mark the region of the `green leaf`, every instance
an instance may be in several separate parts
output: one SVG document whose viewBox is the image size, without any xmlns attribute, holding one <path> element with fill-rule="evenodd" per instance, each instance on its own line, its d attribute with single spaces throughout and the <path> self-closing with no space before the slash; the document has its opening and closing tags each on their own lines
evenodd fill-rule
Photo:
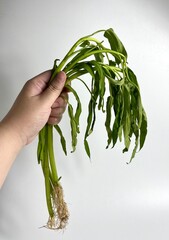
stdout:
<svg viewBox="0 0 169 240">
<path fill-rule="evenodd" d="M 125 145 L 125 149 L 129 149 L 130 143 L 130 132 L 131 128 L 130 111 L 130 89 L 126 86 L 128 85 L 124 85 L 123 91 L 124 105 L 123 122 L 124 141 Z"/>
<path fill-rule="evenodd" d="M 136 152 L 138 148 L 139 138 L 139 131 L 137 131 L 133 134 L 135 134 L 135 146 L 132 152 L 132 157 L 131 155 L 130 161 L 130 163 L 135 156 Z"/>
<path fill-rule="evenodd" d="M 110 124 L 111 124 L 111 118 L 112 108 L 114 100 L 112 96 L 108 96 L 106 106 L 106 116 L 105 125 L 107 133 L 108 138 L 107 141 L 107 147 L 105 148 L 108 148 L 111 142 L 112 138 L 112 132 Z"/>
<path fill-rule="evenodd" d="M 95 67 L 96 72 L 95 75 L 95 82 L 96 80 L 98 84 L 96 85 L 100 88 L 98 89 L 97 90 L 99 93 L 99 102 L 98 107 L 99 111 L 101 108 L 104 113 L 104 102 L 105 86 L 105 77 L 102 66 L 100 64 L 93 60 L 92 62 L 91 60 L 91 64 Z"/>
<path fill-rule="evenodd" d="M 142 122 L 140 130 L 140 151 L 144 145 L 147 133 L 147 119 L 145 111 L 143 109 Z"/>
<path fill-rule="evenodd" d="M 98 53 L 94 54 L 94 55 L 96 62 L 98 62 L 103 63 L 104 59 L 104 54 L 102 53 Z M 99 46 L 98 49 L 101 49 Z"/>
<path fill-rule="evenodd" d="M 82 62 L 82 67 L 90 74 L 92 78 L 95 78 L 95 75 L 93 67 L 90 61 L 86 61 L 88 62 Z"/>
<path fill-rule="evenodd" d="M 85 150 L 89 158 L 91 157 L 89 145 L 86 139 L 84 139 L 84 142 Z"/>
<path fill-rule="evenodd" d="M 68 112 L 70 120 L 71 130 L 72 146 L 72 152 L 74 152 L 76 148 L 77 142 L 77 131 L 78 133 L 77 128 L 77 124 L 75 120 L 75 118 L 73 112 L 73 108 L 71 104 L 69 102 L 68 105 Z"/>
<path fill-rule="evenodd" d="M 132 85 L 138 89 L 139 91 L 139 87 L 136 75 L 134 73 L 129 67 L 126 68 L 126 72 L 127 74 L 126 75 L 128 76 L 128 80 L 132 83 Z"/>
<path fill-rule="evenodd" d="M 123 92 L 123 88 L 118 87 L 120 86 L 115 86 L 111 83 L 109 84 L 110 88 L 110 92 L 114 99 L 114 104 L 113 106 L 114 110 L 115 118 L 113 126 L 112 133 L 113 147 L 114 147 L 116 143 L 120 133 L 121 133 L 121 129 L 123 126 L 122 118 L 123 118 L 124 109 Z"/>
<path fill-rule="evenodd" d="M 82 110 L 80 99 L 77 93 L 70 85 L 66 85 L 66 89 L 67 87 L 71 93 L 72 92 L 77 102 L 77 105 L 74 118 L 77 126 L 77 130 L 78 134 L 80 132 L 79 127 L 79 121 Z"/>
<path fill-rule="evenodd" d="M 106 68 L 105 71 L 106 69 L 105 74 L 106 77 L 109 81 L 110 82 L 114 85 L 121 86 L 124 84 L 124 79 L 116 80 L 112 77 L 112 75 L 110 71 L 106 71 L 108 70 Z"/>
<path fill-rule="evenodd" d="M 60 141 L 62 146 L 63 152 L 64 150 L 65 155 L 67 155 L 66 142 L 66 141 L 63 135 L 61 128 L 60 129 L 59 125 L 54 125 L 54 127 L 60 136 Z"/>
<path fill-rule="evenodd" d="M 104 34 L 104 35 L 108 40 L 111 47 L 111 49 L 124 55 L 126 58 L 127 60 L 127 53 L 124 46 L 118 37 L 115 33 L 113 29 L 111 28 L 107 30 L 106 30 Z M 115 57 L 116 62 L 119 64 L 121 63 L 121 59 L 119 57 Z"/>
<path fill-rule="evenodd" d="M 93 117 L 93 100 L 91 99 L 88 105 L 88 114 L 87 121 L 87 125 L 85 133 L 85 140 L 92 132 L 91 128 Z"/>
</svg>

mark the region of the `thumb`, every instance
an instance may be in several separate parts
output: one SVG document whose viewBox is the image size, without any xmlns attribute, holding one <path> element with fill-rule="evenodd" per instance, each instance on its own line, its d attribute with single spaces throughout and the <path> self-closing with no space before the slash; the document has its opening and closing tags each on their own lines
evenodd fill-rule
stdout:
<svg viewBox="0 0 169 240">
<path fill-rule="evenodd" d="M 66 74 L 62 71 L 60 72 L 59 72 L 42 94 L 41 96 L 42 98 L 43 99 L 52 105 L 57 98 L 58 98 L 64 87 L 66 79 Z"/>
</svg>

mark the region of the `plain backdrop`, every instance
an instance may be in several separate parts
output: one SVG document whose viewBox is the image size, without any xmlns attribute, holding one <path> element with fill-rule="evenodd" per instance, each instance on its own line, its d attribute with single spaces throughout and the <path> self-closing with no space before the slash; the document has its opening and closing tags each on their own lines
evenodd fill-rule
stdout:
<svg viewBox="0 0 169 240">
<path fill-rule="evenodd" d="M 92 154 L 91 162 L 87 157 L 83 147 L 83 133 L 86 122 L 87 100 L 87 93 L 81 86 L 77 85 L 78 92 L 83 104 L 83 114 L 81 120 L 81 134 L 79 135 L 77 151 L 71 155 L 70 136 L 70 128 L 67 113 L 63 117 L 62 124 L 68 144 L 68 157 L 64 156 L 56 135 L 55 141 L 58 171 L 61 176 L 65 195 L 65 199 L 68 204 L 70 215 L 69 223 L 65 231 L 51 231 L 41 227 L 46 223 L 48 216 L 45 199 L 44 182 L 41 169 L 37 162 L 36 155 L 37 139 L 19 154 L 0 192 L 0 240 L 7 240 L 52 240 L 56 239 L 61 240 L 111 239 L 116 240 L 169 240 L 169 143 L 168 139 L 169 129 L 169 31 L 168 20 L 169 2 L 164 0 L 141 0 L 118 0 L 90 1 L 64 0 L 60 1 L 54 0 L 31 0 L 27 1 L 21 0 L 0 0 L 0 120 L 7 113 L 20 90 L 26 81 L 41 72 L 52 67 L 54 59 L 58 58 L 62 59 L 74 42 L 79 38 L 100 29 L 113 28 L 124 44 L 128 52 L 128 63 L 137 76 L 140 86 L 143 104 L 148 116 L 148 135 L 144 148 L 136 156 L 131 164 L 127 165 L 131 152 L 122 154 L 123 144 L 119 144 L 113 149 L 105 150 L 106 138 L 104 126 L 104 116 L 99 113 L 95 130 L 89 140 Z"/>
</svg>

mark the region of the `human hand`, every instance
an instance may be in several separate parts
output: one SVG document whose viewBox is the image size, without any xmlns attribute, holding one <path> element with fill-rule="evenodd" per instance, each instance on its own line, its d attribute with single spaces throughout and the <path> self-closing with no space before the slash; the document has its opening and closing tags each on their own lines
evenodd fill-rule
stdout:
<svg viewBox="0 0 169 240">
<path fill-rule="evenodd" d="M 11 109 L 6 116 L 2 121 L 2 124 L 4 124 L 8 130 L 8 128 L 12 129 L 21 140 L 23 146 L 29 143 L 37 136 L 39 132 L 44 126 L 47 122 L 50 124 L 58 124 L 61 119 L 66 107 L 67 92 L 63 90 L 65 84 L 66 78 L 66 74 L 63 72 L 58 73 L 54 80 L 47 87 L 51 75 L 51 71 L 46 71 L 26 82 L 26 83 L 18 96 Z"/>
</svg>

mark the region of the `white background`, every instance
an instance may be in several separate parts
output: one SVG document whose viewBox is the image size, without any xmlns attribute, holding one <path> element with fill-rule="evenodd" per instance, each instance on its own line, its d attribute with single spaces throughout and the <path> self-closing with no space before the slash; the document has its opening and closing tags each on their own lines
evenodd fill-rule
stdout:
<svg viewBox="0 0 169 240">
<path fill-rule="evenodd" d="M 6 114 L 24 84 L 27 80 L 43 71 L 52 67 L 54 58 L 62 59 L 72 45 L 78 38 L 91 33 L 99 29 L 112 27 L 123 42 L 128 52 L 129 57 L 128 61 L 130 66 L 136 74 L 140 85 L 143 103 L 148 116 L 148 135 L 144 148 L 136 156 L 130 165 L 125 164 L 129 160 L 130 154 L 122 154 L 123 144 L 119 144 L 114 150 L 105 150 L 106 140 L 103 115 L 99 114 L 95 131 L 89 140 L 92 154 L 91 163 L 86 156 L 83 147 L 83 127 L 80 135 L 77 150 L 74 154 L 70 153 L 69 121 L 66 112 L 62 123 L 68 141 L 69 151 L 68 157 L 64 156 L 56 138 L 56 150 L 58 170 L 62 178 L 62 184 L 64 188 L 65 198 L 70 211 L 70 219 L 67 228 L 64 232 L 56 232 L 41 228 L 46 222 L 48 217 L 45 199 L 43 178 L 40 166 L 37 164 L 36 155 L 37 139 L 23 150 L 16 160 L 0 192 L 0 240 L 26 240 L 30 239 L 43 240 L 51 239 L 76 240 L 96 239 L 133 240 L 169 240 L 169 143 L 168 139 L 169 129 L 169 115 L 168 111 L 169 97 L 169 43 L 168 18 L 169 3 L 164 0 L 152 0 L 148 1 L 128 0 L 81 1 L 73 0 L 50 0 L 46 1 L 34 0 L 25 1 L 21 0 L 0 0 L 0 119 Z M 85 101 L 86 97 L 84 89 L 78 91 L 85 107 Z M 82 127 L 85 123 L 85 109 L 81 121 Z"/>
</svg>

